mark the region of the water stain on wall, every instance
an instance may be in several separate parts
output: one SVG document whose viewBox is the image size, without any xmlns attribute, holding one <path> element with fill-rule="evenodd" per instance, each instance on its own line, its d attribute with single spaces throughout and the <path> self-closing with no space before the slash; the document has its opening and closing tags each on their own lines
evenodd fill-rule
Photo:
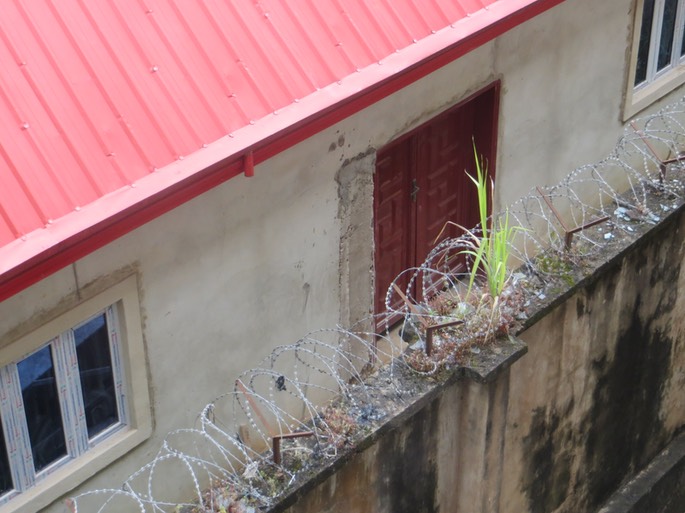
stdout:
<svg viewBox="0 0 685 513">
<path fill-rule="evenodd" d="M 669 377 L 670 358 L 672 341 L 658 329 L 652 329 L 652 320 L 645 321 L 640 318 L 639 313 L 641 299 L 639 295 L 635 301 L 631 322 L 619 338 L 614 356 L 610 360 L 606 355 L 593 363 L 593 369 L 599 376 L 594 392 L 591 411 L 583 423 L 588 433 L 585 449 L 587 492 L 588 504 L 593 507 L 598 506 L 616 489 L 623 479 L 645 466 L 666 442 L 667 437 L 659 416 L 665 381 Z"/>
<path fill-rule="evenodd" d="M 409 429 L 400 436 L 399 431 L 393 436 L 382 438 L 378 454 L 382 455 L 381 474 L 386 477 L 379 481 L 379 496 L 388 498 L 390 503 L 386 510 L 395 513 L 437 513 L 439 509 L 437 502 L 437 458 L 436 449 L 439 445 L 435 439 L 437 433 L 439 401 L 433 401 L 422 414 L 416 417 L 416 421 L 408 425 Z"/>
<path fill-rule="evenodd" d="M 545 408 L 537 408 L 534 412 L 529 434 L 523 439 L 523 452 L 528 455 L 526 461 L 523 487 L 529 500 L 531 513 L 544 513 L 552 511 L 559 507 L 567 496 L 571 478 L 571 465 L 574 458 L 566 446 L 571 434 L 568 427 L 560 422 L 560 415 L 555 411 L 548 412 Z"/>
</svg>

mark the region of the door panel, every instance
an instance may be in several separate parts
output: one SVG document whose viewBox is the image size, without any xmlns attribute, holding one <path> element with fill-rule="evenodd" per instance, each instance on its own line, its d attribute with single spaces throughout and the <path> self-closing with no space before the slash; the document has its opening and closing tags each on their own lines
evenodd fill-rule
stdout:
<svg viewBox="0 0 685 513">
<path fill-rule="evenodd" d="M 411 228 L 414 216 L 411 206 L 410 198 L 412 174 L 410 169 L 412 150 L 411 145 L 397 144 L 379 153 L 377 160 L 374 181 L 375 253 L 376 257 L 376 285 L 375 312 L 385 311 L 385 292 L 395 277 L 408 267 L 408 262 L 414 261 L 414 232 Z M 405 288 L 407 284 L 406 279 L 399 283 L 400 287 Z"/>
<path fill-rule="evenodd" d="M 430 124 L 417 135 L 418 143 L 417 175 L 423 194 L 419 199 L 417 206 L 417 221 L 416 225 L 417 241 L 416 255 L 419 261 L 423 260 L 434 246 L 434 242 L 448 219 L 469 228 L 473 225 L 472 208 L 473 186 L 466 175 L 467 170 L 473 174 L 473 153 L 472 146 L 474 109 L 471 103 L 466 105 Z M 442 238 L 457 236 L 462 232 L 453 226 L 448 226 Z"/>
</svg>

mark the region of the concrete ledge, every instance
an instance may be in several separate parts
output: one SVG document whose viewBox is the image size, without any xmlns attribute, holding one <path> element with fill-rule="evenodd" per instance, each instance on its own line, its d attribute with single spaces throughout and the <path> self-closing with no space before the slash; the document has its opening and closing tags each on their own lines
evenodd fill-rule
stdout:
<svg viewBox="0 0 685 513">
<path fill-rule="evenodd" d="M 525 342 L 513 336 L 475 351 L 462 366 L 442 372 L 430 380 L 396 368 L 394 377 L 405 386 L 384 397 L 387 407 L 380 408 L 386 415 L 332 459 L 298 477 L 268 513 L 341 513 L 351 511 L 373 511 L 377 513 L 496 512 L 558 512 L 595 511 L 604 504 L 600 513 L 685 513 L 685 438 L 673 438 L 683 425 L 681 388 L 674 376 L 682 366 L 683 350 L 674 351 L 685 332 L 682 316 L 685 301 L 673 285 L 679 281 L 685 256 L 683 241 L 685 206 L 681 205 L 656 225 L 641 225 L 632 236 L 619 239 L 607 251 L 583 263 L 571 288 L 543 280 L 543 292 L 527 304 L 528 318 L 517 335 L 525 336 Z M 611 494 L 650 460 L 645 470 L 619 492 Z M 664 425 L 663 412 L 672 412 L 669 425 Z M 388 381 L 380 370 L 376 382 Z M 510 369 L 528 350 L 532 353 Z"/>
<path fill-rule="evenodd" d="M 498 339 L 485 346 L 462 365 L 449 370 L 437 380 L 422 378 L 402 366 L 394 371 L 398 374 L 404 374 L 403 379 L 407 382 L 413 382 L 417 385 L 416 396 L 403 398 L 399 409 L 390 413 L 374 430 L 343 451 L 335 458 L 314 469 L 305 476 L 299 476 L 288 491 L 266 512 L 271 513 L 280 513 L 285 511 L 335 475 L 360 455 L 366 452 L 373 453 L 372 448 L 380 443 L 384 439 L 388 440 L 422 418 L 441 398 L 450 389 L 458 382 L 471 383 L 486 387 L 491 384 L 514 363 L 528 352 L 527 344 L 513 336 Z M 430 439 L 430 433 L 437 433 L 436 428 L 422 434 L 426 439 Z"/>
<path fill-rule="evenodd" d="M 677 437 L 643 470 L 639 473 L 629 482 L 618 490 L 597 513 L 685 513 L 685 432 Z"/>
</svg>

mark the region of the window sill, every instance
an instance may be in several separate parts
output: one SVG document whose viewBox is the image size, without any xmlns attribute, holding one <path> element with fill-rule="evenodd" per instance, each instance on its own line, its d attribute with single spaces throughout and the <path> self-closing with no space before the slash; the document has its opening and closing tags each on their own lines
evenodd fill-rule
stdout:
<svg viewBox="0 0 685 513">
<path fill-rule="evenodd" d="M 151 433 L 151 423 L 146 421 L 146 425 L 133 429 L 129 428 L 114 434 L 80 457 L 60 467 L 32 488 L 14 497 L 0 507 L 0 513 L 33 513 L 47 506 L 55 500 L 73 489 L 150 437 Z"/>
<path fill-rule="evenodd" d="M 623 122 L 627 121 L 643 110 L 680 86 L 685 82 L 685 66 L 680 66 L 668 72 L 651 83 L 637 90 L 630 88 L 626 95 L 623 116 Z"/>
</svg>

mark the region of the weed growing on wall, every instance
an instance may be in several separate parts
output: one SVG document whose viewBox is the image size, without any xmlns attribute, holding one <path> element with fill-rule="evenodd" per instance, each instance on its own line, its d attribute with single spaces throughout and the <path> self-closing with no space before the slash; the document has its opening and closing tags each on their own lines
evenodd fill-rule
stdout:
<svg viewBox="0 0 685 513">
<path fill-rule="evenodd" d="M 472 231 L 462 227 L 467 235 L 468 248 L 463 250 L 462 254 L 471 256 L 473 261 L 470 273 L 467 294 L 471 292 L 475 281 L 480 272 L 484 273 L 488 291 L 493 298 L 498 298 L 504 289 L 510 274 L 508 266 L 513 239 L 517 231 L 522 230 L 520 226 L 510 226 L 508 210 L 503 217 L 497 218 L 488 228 L 488 214 L 489 210 L 488 195 L 488 184 L 491 198 L 494 192 L 494 183 L 492 179 L 488 180 L 487 165 L 482 156 L 479 157 L 474 143 L 474 157 L 476 168 L 476 176 L 467 175 L 476 187 L 477 193 L 480 224 L 480 236 Z"/>
</svg>

